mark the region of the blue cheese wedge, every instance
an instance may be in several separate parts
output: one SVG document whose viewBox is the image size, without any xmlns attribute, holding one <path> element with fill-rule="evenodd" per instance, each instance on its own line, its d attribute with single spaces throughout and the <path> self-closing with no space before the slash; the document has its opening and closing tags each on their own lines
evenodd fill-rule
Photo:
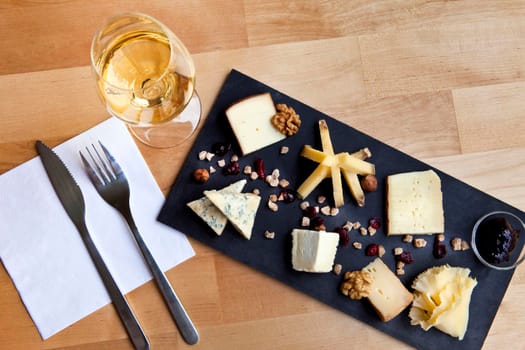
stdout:
<svg viewBox="0 0 525 350">
<path fill-rule="evenodd" d="M 241 149 L 243 155 L 250 153 L 282 140 L 287 137 L 278 131 L 271 123 L 271 117 L 277 113 L 270 93 L 263 93 L 242 99 L 228 108 L 225 113 Z"/>
<path fill-rule="evenodd" d="M 307 230 L 303 229 L 294 229 L 292 232 L 292 262 L 293 270 L 318 273 L 330 272 L 333 265 L 339 240 L 339 234 L 331 232 Z"/>
<path fill-rule="evenodd" d="M 242 236 L 249 240 L 251 237 L 257 211 L 261 200 L 260 196 L 250 193 L 237 193 L 218 191 L 205 191 L 204 193 L 206 196 L 213 204 L 228 220 Z"/>
<path fill-rule="evenodd" d="M 216 234 L 220 236 L 223 232 L 227 224 L 227 217 L 205 196 L 203 197 L 188 203 L 187 206 L 193 210 L 202 220 L 210 226 Z M 244 179 L 236 182 L 218 191 L 219 192 L 223 192 L 240 193 L 243 189 L 247 181 Z"/>
</svg>

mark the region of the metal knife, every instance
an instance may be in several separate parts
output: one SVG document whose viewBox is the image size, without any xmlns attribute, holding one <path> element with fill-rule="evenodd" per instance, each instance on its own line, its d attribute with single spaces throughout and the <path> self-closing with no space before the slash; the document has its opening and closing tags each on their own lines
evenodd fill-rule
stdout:
<svg viewBox="0 0 525 350">
<path fill-rule="evenodd" d="M 85 220 L 85 202 L 80 188 L 63 162 L 52 150 L 41 141 L 36 141 L 36 147 L 48 176 L 57 195 L 65 210 L 78 230 L 96 268 L 100 275 L 121 320 L 134 346 L 138 350 L 147 350 L 151 347 L 142 329 L 128 303 L 115 282 L 97 249 L 88 231 Z"/>
</svg>

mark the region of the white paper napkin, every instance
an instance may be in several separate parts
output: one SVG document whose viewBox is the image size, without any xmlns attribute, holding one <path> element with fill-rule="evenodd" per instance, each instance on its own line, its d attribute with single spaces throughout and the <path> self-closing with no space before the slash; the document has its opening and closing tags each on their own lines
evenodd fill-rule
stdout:
<svg viewBox="0 0 525 350">
<path fill-rule="evenodd" d="M 78 232 L 63 208 L 49 180 L 39 157 L 37 157 L 0 176 L 0 256 L 40 334 L 45 339 L 109 303 L 110 299 Z M 81 188 L 86 204 L 86 215 L 87 225 L 94 241 L 120 289 L 125 294 L 152 278 L 123 218 L 99 196 L 83 169 L 78 152 L 87 146 L 100 140 L 118 161 L 129 181 L 131 190 L 131 208 L 138 228 L 160 267 L 165 271 L 193 256 L 194 252 L 186 237 L 179 232 L 156 221 L 156 217 L 164 201 L 163 196 L 131 136 L 121 121 L 111 118 L 80 135 L 58 146 L 54 150 L 62 159 Z"/>
</svg>

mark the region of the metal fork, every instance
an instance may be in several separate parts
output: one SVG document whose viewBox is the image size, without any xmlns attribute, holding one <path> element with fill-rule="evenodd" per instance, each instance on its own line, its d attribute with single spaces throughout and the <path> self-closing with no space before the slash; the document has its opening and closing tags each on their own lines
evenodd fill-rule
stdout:
<svg viewBox="0 0 525 350">
<path fill-rule="evenodd" d="M 120 166 L 102 143 L 98 141 L 103 154 L 102 156 L 95 146 L 91 144 L 92 148 L 86 147 L 87 154 L 89 155 L 89 160 L 80 152 L 80 156 L 88 175 L 101 197 L 109 204 L 119 211 L 126 220 L 136 242 L 146 262 L 149 267 L 172 316 L 182 336 L 187 343 L 192 345 L 197 343 L 200 338 L 196 329 L 165 275 L 159 267 L 153 256 L 142 238 L 133 219 L 129 203 L 130 195 L 130 190 L 128 182 Z"/>
</svg>

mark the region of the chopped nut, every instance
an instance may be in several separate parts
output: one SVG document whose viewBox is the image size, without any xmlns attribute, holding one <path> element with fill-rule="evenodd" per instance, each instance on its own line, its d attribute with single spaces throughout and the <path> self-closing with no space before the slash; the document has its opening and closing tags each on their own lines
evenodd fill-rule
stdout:
<svg viewBox="0 0 525 350">
<path fill-rule="evenodd" d="M 386 250 L 385 252 L 385 247 L 382 245 L 378 245 L 378 254 L 376 254 L 380 257 L 381 257 L 385 254 Z"/>
<path fill-rule="evenodd" d="M 207 151 L 203 150 L 204 151 L 200 151 L 198 155 L 199 160 L 205 160 L 206 158 Z"/>
<path fill-rule="evenodd" d="M 279 184 L 280 187 L 284 188 L 288 187 L 290 183 L 289 182 L 289 181 L 285 179 L 281 179 L 278 184 Z"/>
<path fill-rule="evenodd" d="M 354 229 L 358 229 L 362 226 L 361 225 L 359 221 L 357 221 L 352 224 Z"/>
<path fill-rule="evenodd" d="M 426 246 L 427 245 L 427 241 L 425 239 L 421 238 L 417 238 L 413 240 L 413 246 L 416 248 L 421 248 Z"/>
<path fill-rule="evenodd" d="M 398 269 L 400 268 L 396 269 L 396 275 L 404 275 L 405 273 L 404 269 Z"/>
<path fill-rule="evenodd" d="M 368 230 L 364 227 L 360 227 L 360 233 L 362 236 L 366 236 L 368 232 Z"/>
<path fill-rule="evenodd" d="M 362 249 L 362 243 L 356 241 L 355 240 L 352 244 L 355 249 Z"/>
<path fill-rule="evenodd" d="M 277 187 L 279 184 L 279 179 L 271 175 L 267 175 L 265 181 L 272 187 Z"/>
<path fill-rule="evenodd" d="M 405 263 L 403 261 L 399 260 L 396 263 L 396 268 L 401 269 L 403 269 L 405 265 Z"/>
<path fill-rule="evenodd" d="M 462 251 L 470 249 L 470 247 L 467 241 L 463 240 L 461 242 L 461 250 L 464 250 Z"/>
<path fill-rule="evenodd" d="M 215 155 L 215 154 L 210 152 L 206 152 L 205 157 L 208 161 L 212 161 L 211 160 Z"/>
<path fill-rule="evenodd" d="M 273 201 L 269 200 L 268 203 L 268 208 L 273 211 L 275 212 L 278 211 L 278 205 Z"/>
<path fill-rule="evenodd" d="M 339 208 L 333 207 L 334 208 L 330 208 L 330 216 L 334 216 L 338 215 L 339 211 Z"/>
<path fill-rule="evenodd" d="M 456 237 L 451 240 L 451 244 L 452 250 L 456 251 L 461 250 L 462 250 L 462 244 L 461 246 L 462 240 L 463 239 Z"/>
<path fill-rule="evenodd" d="M 210 174 L 212 174 L 216 172 L 216 169 L 212 166 L 210 166 L 209 169 Z"/>
<path fill-rule="evenodd" d="M 321 213 L 328 216 L 329 215 L 330 215 L 331 210 L 330 206 L 323 206 L 320 210 Z"/>
<path fill-rule="evenodd" d="M 371 226 L 368 227 L 368 232 L 370 236 L 374 236 L 376 234 L 377 230 Z"/>
<path fill-rule="evenodd" d="M 250 178 L 251 180 L 255 180 L 259 178 L 258 174 L 256 173 L 258 172 L 253 171 L 252 173 L 251 171 Z"/>
<path fill-rule="evenodd" d="M 347 230 L 347 231 L 351 231 L 353 228 L 353 226 L 351 222 L 349 221 L 347 221 L 343 226 L 343 228 Z"/>
<path fill-rule="evenodd" d="M 373 276 L 368 272 L 361 270 L 356 270 L 358 271 L 345 272 L 344 276 L 344 280 L 340 287 L 341 292 L 352 299 L 357 300 L 368 296 L 370 292 L 372 281 L 373 283 Z"/>
<path fill-rule="evenodd" d="M 280 150 L 280 154 L 287 154 L 289 151 L 289 147 L 285 146 L 282 146 Z"/>
<path fill-rule="evenodd" d="M 437 238 L 439 242 L 443 242 L 445 239 L 445 235 L 443 234 L 439 234 L 438 233 Z"/>
<path fill-rule="evenodd" d="M 322 204 L 326 201 L 326 197 L 322 195 L 319 195 L 317 198 L 317 202 L 320 204 Z"/>
<path fill-rule="evenodd" d="M 243 173 L 247 175 L 250 175 L 252 172 L 252 167 L 250 165 L 246 165 L 243 170 Z"/>
<path fill-rule="evenodd" d="M 401 255 L 403 252 L 403 248 L 401 247 L 397 247 L 395 248 L 394 249 L 394 255 Z"/>
<path fill-rule="evenodd" d="M 303 210 L 304 210 L 310 206 L 308 201 L 304 201 L 300 203 L 300 209 Z"/>
<path fill-rule="evenodd" d="M 260 195 L 260 190 L 256 188 L 255 187 L 252 191 L 253 194 Z"/>
<path fill-rule="evenodd" d="M 230 161 L 232 162 L 236 162 L 240 159 L 239 158 L 235 153 L 233 156 L 232 154 Z"/>
<path fill-rule="evenodd" d="M 404 235 L 403 240 L 403 242 L 410 243 L 413 241 L 413 236 L 409 234 L 405 234 L 407 235 Z"/>
<path fill-rule="evenodd" d="M 303 216 L 302 219 L 301 226 L 306 227 L 310 226 L 310 218 L 309 218 L 305 216 Z"/>
<path fill-rule="evenodd" d="M 217 165 L 222 168 L 223 167 L 227 164 L 226 163 L 224 159 L 221 159 L 217 161 Z"/>
<path fill-rule="evenodd" d="M 269 200 L 273 202 L 276 202 L 278 200 L 278 196 L 275 194 L 270 194 L 269 196 Z"/>
<path fill-rule="evenodd" d="M 291 136 L 297 133 L 301 124 L 300 116 L 297 114 L 293 108 L 288 106 L 285 104 L 277 104 L 276 107 L 277 112 L 271 119 L 272 124 L 276 127 L 278 131 L 287 136 Z"/>
<path fill-rule="evenodd" d="M 199 168 L 194 171 L 193 176 L 195 180 L 196 181 L 200 183 L 204 183 L 208 181 L 210 175 L 208 170 L 203 168 Z"/>
<path fill-rule="evenodd" d="M 265 238 L 270 239 L 274 239 L 275 235 L 275 232 L 271 231 L 268 231 L 268 230 L 264 232 L 264 234 Z"/>
<path fill-rule="evenodd" d="M 280 173 L 279 169 L 274 169 L 271 175 L 274 178 L 278 179 L 280 175 Z"/>
<path fill-rule="evenodd" d="M 337 275 L 341 275 L 340 274 L 342 270 L 342 265 L 340 264 L 334 264 L 333 269 L 333 273 Z"/>
</svg>

